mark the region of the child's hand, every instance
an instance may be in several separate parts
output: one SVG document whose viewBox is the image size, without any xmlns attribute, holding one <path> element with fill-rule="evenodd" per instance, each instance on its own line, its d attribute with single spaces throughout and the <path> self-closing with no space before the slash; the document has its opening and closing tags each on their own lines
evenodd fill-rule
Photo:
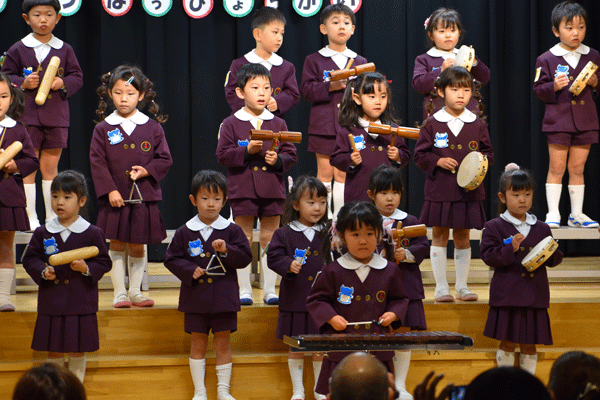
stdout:
<svg viewBox="0 0 600 400">
<path fill-rule="evenodd" d="M 302 267 L 302 264 L 295 260 L 290 264 L 290 266 L 288 269 L 288 271 L 292 273 L 297 274 L 299 273 Z"/>
<path fill-rule="evenodd" d="M 397 315 L 395 313 L 391 312 L 386 312 L 377 320 L 380 321 L 380 322 L 382 326 L 387 326 L 389 325 L 397 319 Z"/>
<path fill-rule="evenodd" d="M 360 165 L 362 162 L 362 158 L 360 152 L 361 151 L 353 151 L 350 156 L 351 161 L 352 165 Z"/>
<path fill-rule="evenodd" d="M 34 89 L 38 87 L 39 85 L 39 73 L 37 72 L 33 72 L 27 76 L 21 86 L 23 90 L 24 89 Z"/>
<path fill-rule="evenodd" d="M 194 271 L 193 275 L 193 279 L 197 279 L 201 276 L 205 274 L 206 272 L 205 270 L 199 267 L 197 267 Z"/>
<path fill-rule="evenodd" d="M 51 85 L 51 90 L 55 91 L 59 90 L 65 86 L 64 81 L 59 77 L 54 77 L 53 81 Z"/>
<path fill-rule="evenodd" d="M 345 89 L 347 84 L 347 80 L 346 79 L 342 79 L 344 80 L 331 81 L 329 91 L 331 92 Z"/>
<path fill-rule="evenodd" d="M 263 145 L 263 141 L 259 140 L 250 140 L 247 147 L 247 150 L 249 154 L 253 154 L 257 153 L 261 151 Z"/>
<path fill-rule="evenodd" d="M 400 247 L 399 247 L 395 249 L 395 257 L 396 263 L 399 263 L 405 260 L 406 258 L 406 253 L 404 248 Z"/>
<path fill-rule="evenodd" d="M 554 78 L 554 91 L 556 92 L 560 90 L 569 84 L 569 79 L 566 74 L 560 74 Z"/>
<path fill-rule="evenodd" d="M 437 165 L 439 167 L 447 170 L 454 171 L 455 171 L 459 164 L 457 161 L 452 158 L 448 157 L 443 157 L 438 160 Z"/>
<path fill-rule="evenodd" d="M 271 112 L 275 112 L 278 108 L 278 105 L 276 101 L 273 97 L 271 97 L 267 105 L 267 109 Z"/>
<path fill-rule="evenodd" d="M 82 259 L 78 259 L 80 260 L 75 260 L 71 262 L 70 266 L 73 271 L 81 272 L 82 273 L 86 273 L 88 269 L 86 262 Z"/>
<path fill-rule="evenodd" d="M 455 64 L 455 59 L 451 58 L 447 58 L 442 64 L 441 68 L 441 72 L 442 72 L 447 68 Z"/>
<path fill-rule="evenodd" d="M 149 174 L 145 168 L 141 166 L 131 166 L 130 176 L 133 181 L 134 181 L 141 178 L 149 176 Z"/>
<path fill-rule="evenodd" d="M 54 267 L 50 266 L 46 266 L 46 267 L 43 273 L 45 278 L 48 280 L 52 280 L 56 279 L 56 275 Z"/>
<path fill-rule="evenodd" d="M 112 207 L 120 207 L 124 206 L 123 198 L 117 190 L 113 190 L 108 194 L 109 198 L 109 201 Z"/>
<path fill-rule="evenodd" d="M 269 165 L 273 166 L 277 161 L 277 157 L 278 157 L 277 153 L 274 151 L 270 151 L 270 150 L 266 152 L 265 157 L 265 162 Z"/>
<path fill-rule="evenodd" d="M 526 237 L 522 234 L 520 233 L 518 234 L 513 236 L 512 243 L 514 253 L 515 252 L 519 250 L 520 245 L 525 238 Z"/>
<path fill-rule="evenodd" d="M 400 161 L 400 156 L 398 148 L 394 146 L 388 145 L 387 150 L 387 155 L 390 160 L 396 162 Z"/>
<path fill-rule="evenodd" d="M 329 320 L 327 322 L 337 331 L 342 331 L 345 329 L 348 322 L 345 318 L 340 315 L 336 315 Z"/>
<path fill-rule="evenodd" d="M 222 239 L 217 239 L 212 242 L 212 246 L 215 251 L 226 254 L 228 250 L 227 251 L 227 246 L 225 241 Z"/>
<path fill-rule="evenodd" d="M 597 86 L 598 82 L 598 77 L 596 74 L 592 74 L 592 76 L 588 79 L 587 84 L 588 85 L 592 87 L 595 90 Z"/>
<path fill-rule="evenodd" d="M 15 162 L 13 158 L 12 160 L 9 161 L 2 170 L 5 173 L 11 174 L 15 173 L 19 171 L 18 167 Z"/>
</svg>

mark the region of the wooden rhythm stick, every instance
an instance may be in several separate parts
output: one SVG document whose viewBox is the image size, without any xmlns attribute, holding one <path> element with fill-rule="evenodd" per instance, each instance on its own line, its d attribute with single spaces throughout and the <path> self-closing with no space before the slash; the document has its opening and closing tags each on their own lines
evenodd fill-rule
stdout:
<svg viewBox="0 0 600 400">
<path fill-rule="evenodd" d="M 374 123 L 370 123 L 368 129 L 368 133 L 383 134 L 389 134 L 393 135 L 391 141 L 391 146 L 394 146 L 394 142 L 395 136 L 398 136 L 411 139 L 418 139 L 420 135 L 420 128 L 400 127 L 393 127 L 389 125 L 380 124 Z"/>
<path fill-rule="evenodd" d="M 23 146 L 21 142 L 15 141 L 4 150 L 0 155 L 0 171 L 22 150 Z"/>
<path fill-rule="evenodd" d="M 273 132 L 269 130 L 257 130 L 253 129 L 251 132 L 250 139 L 253 140 L 262 140 L 260 141 L 272 140 L 270 151 L 274 151 L 276 140 L 281 142 L 300 143 L 302 139 L 302 133 L 300 132 L 283 131 L 279 132 Z"/>
<path fill-rule="evenodd" d="M 376 70 L 374 63 L 368 63 L 366 64 L 360 65 L 354 68 L 348 68 L 340 70 L 330 71 L 327 74 L 329 81 L 335 81 L 350 78 L 348 77 L 360 75 L 361 73 L 368 72 L 372 72 Z"/>
<path fill-rule="evenodd" d="M 357 152 L 359 151 L 356 146 L 354 139 L 354 136 L 352 134 L 348 134 L 350 144 L 353 150 L 353 152 Z"/>
<path fill-rule="evenodd" d="M 49 264 L 53 266 L 68 264 L 76 260 L 81 259 L 87 259 L 92 258 L 98 255 L 99 251 L 98 247 L 94 246 L 91 246 L 63 252 L 53 255 L 49 257 Z"/>
<path fill-rule="evenodd" d="M 411 238 L 415 237 L 424 236 L 427 234 L 427 230 L 426 225 L 422 224 L 417 225 L 409 226 L 403 228 L 395 229 L 391 229 L 391 235 L 395 242 L 399 244 L 401 237 Z"/>
<path fill-rule="evenodd" d="M 59 57 L 53 56 L 50 61 L 43 78 L 35 98 L 35 103 L 40 106 L 44 104 L 50 91 L 51 87 L 53 81 L 56 76 L 61 61 Z"/>
</svg>

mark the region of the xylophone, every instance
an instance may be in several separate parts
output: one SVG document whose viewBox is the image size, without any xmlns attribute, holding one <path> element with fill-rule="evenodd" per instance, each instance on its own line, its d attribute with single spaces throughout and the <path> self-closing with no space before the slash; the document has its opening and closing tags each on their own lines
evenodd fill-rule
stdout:
<svg viewBox="0 0 600 400">
<path fill-rule="evenodd" d="M 369 351 L 412 350 L 462 350 L 466 347 L 472 347 L 474 343 L 472 338 L 455 332 L 437 331 L 419 331 L 417 332 L 372 334 L 343 334 L 321 335 L 303 335 L 296 337 L 284 336 L 284 343 L 290 346 L 291 352 L 321 352 L 344 351 L 358 351 L 362 350 Z"/>
</svg>

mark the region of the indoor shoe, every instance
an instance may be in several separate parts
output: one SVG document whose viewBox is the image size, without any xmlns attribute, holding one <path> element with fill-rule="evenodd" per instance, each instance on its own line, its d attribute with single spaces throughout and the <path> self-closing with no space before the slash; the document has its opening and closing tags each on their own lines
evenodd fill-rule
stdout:
<svg viewBox="0 0 600 400">
<path fill-rule="evenodd" d="M 447 289 L 439 289 L 441 290 L 436 289 L 434 295 L 435 301 L 438 302 L 453 302 L 454 300 L 453 296 L 451 295 L 449 290 Z"/>
<path fill-rule="evenodd" d="M 325 395 L 319 394 L 315 392 L 314 393 L 314 399 L 317 400 L 326 400 L 327 398 L 327 396 Z"/>
<path fill-rule="evenodd" d="M 114 300 L 113 308 L 130 308 L 132 304 L 128 297 L 125 295 L 118 295 Z"/>
<path fill-rule="evenodd" d="M 15 311 L 15 307 L 10 300 L 11 299 L 5 298 L 0 298 L 0 312 L 13 312 Z"/>
<path fill-rule="evenodd" d="M 235 398 L 228 393 L 217 393 L 217 400 L 235 400 Z"/>
<path fill-rule="evenodd" d="M 572 227 L 587 228 L 595 228 L 599 227 L 598 222 L 593 220 L 586 215 L 582 213 L 577 215 L 570 214 L 568 218 L 568 226 Z"/>
<path fill-rule="evenodd" d="M 461 288 L 456 291 L 456 297 L 458 300 L 465 301 L 474 301 L 478 300 L 478 295 L 471 291 L 467 288 Z"/>
<path fill-rule="evenodd" d="M 279 299 L 277 295 L 273 293 L 269 293 L 265 295 L 263 299 L 263 302 L 268 305 L 278 305 L 279 301 Z"/>
<path fill-rule="evenodd" d="M 133 306 L 140 307 L 150 307 L 154 305 L 154 301 L 145 297 L 145 296 L 140 293 L 138 293 L 132 296 L 131 297 L 131 303 Z"/>
<path fill-rule="evenodd" d="M 559 214 L 551 213 L 547 213 L 545 223 L 551 228 L 559 228 L 560 226 L 560 220 L 561 218 Z"/>
<path fill-rule="evenodd" d="M 252 295 L 244 295 L 240 297 L 240 301 L 241 305 L 251 305 L 253 304 L 253 300 L 251 296 Z"/>
</svg>

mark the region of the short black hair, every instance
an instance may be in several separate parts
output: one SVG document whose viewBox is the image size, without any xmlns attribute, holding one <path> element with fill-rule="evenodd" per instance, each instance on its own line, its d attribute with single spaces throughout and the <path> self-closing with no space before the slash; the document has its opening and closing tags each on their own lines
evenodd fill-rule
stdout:
<svg viewBox="0 0 600 400">
<path fill-rule="evenodd" d="M 255 11 L 252 16 L 251 23 L 251 30 L 253 31 L 257 28 L 262 30 L 265 26 L 274 21 L 278 21 L 283 23 L 285 26 L 286 22 L 285 17 L 282 12 L 275 8 L 269 7 L 262 7 Z"/>
<path fill-rule="evenodd" d="M 382 164 L 372 170 L 369 180 L 369 189 L 372 193 L 374 195 L 380 192 L 391 189 L 400 193 L 401 201 L 404 197 L 404 191 L 401 173 L 399 169 L 389 165 Z"/>
<path fill-rule="evenodd" d="M 558 32 L 561 21 L 566 18 L 566 22 L 572 21 L 574 17 L 580 17 L 584 19 L 587 25 L 587 14 L 584 8 L 580 4 L 570 1 L 564 1 L 553 8 L 551 16 L 552 25 Z"/>
<path fill-rule="evenodd" d="M 599 390 L 590 390 L 587 396 L 582 395 L 586 391 L 587 385 L 591 384 L 600 387 L 600 361 L 596 356 L 579 351 L 573 351 L 562 354 L 552 365 L 549 377 L 548 388 L 556 400 L 584 399 L 583 400 L 599 398 Z"/>
<path fill-rule="evenodd" d="M 9 76 L 4 72 L 0 72 L 0 82 L 6 82 L 11 96 L 12 98 L 12 102 L 7 111 L 6 115 L 15 120 L 20 119 L 25 109 L 25 95 L 22 89 L 13 85 L 11 81 Z"/>
<path fill-rule="evenodd" d="M 352 9 L 344 4 L 331 4 L 327 6 L 321 11 L 320 16 L 320 24 L 325 24 L 326 20 L 333 14 L 338 13 L 343 14 L 351 18 L 352 25 L 356 25 L 356 17 Z"/>
<path fill-rule="evenodd" d="M 219 189 L 220 189 L 224 197 L 227 197 L 227 180 L 225 176 L 220 172 L 213 170 L 202 170 L 195 175 L 192 180 L 191 187 L 191 195 L 195 198 L 202 187 L 214 193 L 218 193 Z"/>
<path fill-rule="evenodd" d="M 259 77 L 267 77 L 272 85 L 270 71 L 264 66 L 261 64 L 249 63 L 244 65 L 240 68 L 236 74 L 237 82 L 239 88 L 244 89 L 248 81 L 251 79 Z"/>
<path fill-rule="evenodd" d="M 66 170 L 59 173 L 53 180 L 51 184 L 51 192 L 56 192 L 61 191 L 65 193 L 74 193 L 78 199 L 88 196 L 88 190 L 85 176 L 81 173 L 75 170 Z"/>
<path fill-rule="evenodd" d="M 24 0 L 23 2 L 22 9 L 25 14 L 29 14 L 32 8 L 36 6 L 52 6 L 55 10 L 58 14 L 61 10 L 61 6 L 59 0 Z"/>
</svg>

